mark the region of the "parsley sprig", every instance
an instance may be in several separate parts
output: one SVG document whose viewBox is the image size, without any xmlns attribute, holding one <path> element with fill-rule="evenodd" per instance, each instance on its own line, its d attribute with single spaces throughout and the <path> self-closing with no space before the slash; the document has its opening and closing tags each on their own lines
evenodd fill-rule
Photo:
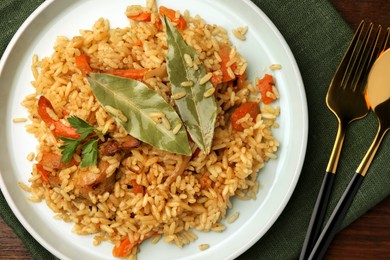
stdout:
<svg viewBox="0 0 390 260">
<path fill-rule="evenodd" d="M 90 125 L 82 119 L 76 116 L 70 116 L 67 120 L 80 136 L 78 139 L 74 139 L 66 137 L 59 137 L 64 143 L 60 148 L 62 151 L 61 163 L 62 162 L 68 165 L 73 157 L 73 156 L 80 144 L 82 144 L 81 167 L 86 167 L 97 164 L 98 150 L 98 141 L 103 138 L 103 134 L 98 130 L 94 127 Z"/>
</svg>

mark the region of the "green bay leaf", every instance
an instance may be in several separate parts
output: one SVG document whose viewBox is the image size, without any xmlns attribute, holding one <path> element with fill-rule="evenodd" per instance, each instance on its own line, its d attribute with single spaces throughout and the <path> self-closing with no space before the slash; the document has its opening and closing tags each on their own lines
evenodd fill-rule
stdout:
<svg viewBox="0 0 390 260">
<path fill-rule="evenodd" d="M 161 150 L 186 155 L 191 155 L 191 151 L 185 127 L 181 127 L 179 131 L 175 134 L 172 130 L 178 125 L 182 123 L 181 119 L 173 108 L 156 92 L 150 89 L 143 83 L 139 81 L 106 74 L 89 73 L 88 80 L 94 94 L 97 99 L 116 121 L 122 125 L 130 135 Z M 167 128 L 163 123 L 155 123 L 155 113 L 162 113 L 164 114 L 172 129 Z"/>
<path fill-rule="evenodd" d="M 179 32 L 165 16 L 164 18 L 166 29 L 168 50 L 167 59 L 167 66 L 169 78 L 171 84 L 172 94 L 183 92 L 187 94 L 183 97 L 174 101 L 178 108 L 180 116 L 184 123 L 192 139 L 205 154 L 209 153 L 211 148 L 212 141 L 214 134 L 214 129 L 217 113 L 217 107 L 214 95 L 205 97 L 204 93 L 214 87 L 209 81 L 201 85 L 200 81 L 207 72 L 202 64 L 198 65 L 198 69 L 188 66 L 184 56 L 189 55 L 193 61 L 198 58 L 196 52 L 191 46 L 187 45 Z M 181 85 L 184 82 L 192 82 L 193 86 L 190 87 Z"/>
</svg>

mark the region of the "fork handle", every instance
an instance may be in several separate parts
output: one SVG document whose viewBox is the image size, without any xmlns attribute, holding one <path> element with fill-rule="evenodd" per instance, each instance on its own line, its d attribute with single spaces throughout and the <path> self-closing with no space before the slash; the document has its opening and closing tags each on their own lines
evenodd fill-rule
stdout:
<svg viewBox="0 0 390 260">
<path fill-rule="evenodd" d="M 329 201 L 330 196 L 333 186 L 335 174 L 330 172 L 325 172 L 325 174 L 321 186 L 320 190 L 318 194 L 316 202 L 312 212 L 311 218 L 308 226 L 306 235 L 301 252 L 299 260 L 306 260 L 314 246 L 315 243 L 320 234 L 326 211 Z"/>
<path fill-rule="evenodd" d="M 343 194 L 335 208 L 319 238 L 315 244 L 313 250 L 312 250 L 308 259 L 312 260 L 313 259 L 317 260 L 323 258 L 336 233 L 337 233 L 346 214 L 353 201 L 356 194 L 364 179 L 364 176 L 359 173 L 355 173 L 352 179 Z"/>
</svg>

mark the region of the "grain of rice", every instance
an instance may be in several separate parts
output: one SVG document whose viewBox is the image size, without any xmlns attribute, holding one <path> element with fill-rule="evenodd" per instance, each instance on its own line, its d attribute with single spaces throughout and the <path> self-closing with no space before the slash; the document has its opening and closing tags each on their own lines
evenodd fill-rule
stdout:
<svg viewBox="0 0 390 260">
<path fill-rule="evenodd" d="M 192 87 L 194 85 L 193 81 L 185 81 L 181 83 L 181 86 L 184 87 Z"/>
<path fill-rule="evenodd" d="M 209 248 L 209 244 L 200 244 L 199 247 L 199 249 L 203 251 L 208 249 Z"/>
<path fill-rule="evenodd" d="M 162 112 L 151 112 L 147 114 L 151 117 L 161 117 L 159 118 L 164 117 L 165 117 L 165 114 Z"/>
<path fill-rule="evenodd" d="M 176 135 L 179 131 L 181 129 L 182 125 L 180 122 L 179 124 L 178 124 L 174 127 L 172 131 L 174 135 L 175 134 Z"/>
<path fill-rule="evenodd" d="M 51 118 L 56 121 L 60 120 L 59 119 L 57 115 L 52 109 L 48 108 L 46 108 L 46 111 Z"/>
<path fill-rule="evenodd" d="M 243 75 L 245 72 L 247 68 L 248 64 L 247 62 L 244 62 L 239 71 L 238 70 L 238 75 Z"/>
<path fill-rule="evenodd" d="M 162 119 L 162 123 L 164 127 L 168 130 L 171 130 L 171 125 L 168 119 L 164 116 L 165 117 L 160 118 Z"/>
<path fill-rule="evenodd" d="M 157 244 L 161 238 L 161 235 L 155 235 L 157 236 L 153 236 L 152 240 L 151 238 L 151 243 L 153 244 Z"/>
<path fill-rule="evenodd" d="M 230 216 L 227 220 L 227 223 L 231 224 L 236 221 L 236 220 L 239 216 L 239 212 L 237 210 L 235 213 Z"/>
<path fill-rule="evenodd" d="M 25 191 L 27 192 L 31 192 L 31 188 L 29 186 L 22 182 L 18 182 L 19 187 Z"/>
<path fill-rule="evenodd" d="M 272 64 L 268 67 L 272 70 L 278 70 L 282 69 L 282 65 L 280 64 Z"/>
<path fill-rule="evenodd" d="M 188 67 L 192 67 L 193 65 L 193 61 L 190 55 L 186 53 L 184 55 L 184 59 Z"/>
<path fill-rule="evenodd" d="M 213 74 L 210 72 L 208 73 L 207 74 L 203 76 L 199 82 L 200 85 L 202 85 L 209 81 L 211 78 Z"/>
<path fill-rule="evenodd" d="M 27 118 L 13 118 L 13 123 L 23 123 L 27 121 Z"/>
<path fill-rule="evenodd" d="M 272 92 L 276 98 L 276 99 L 280 98 L 279 92 L 278 91 L 276 87 L 275 86 L 274 84 L 272 87 Z"/>
<path fill-rule="evenodd" d="M 215 90 L 215 88 L 213 87 L 211 88 L 210 88 L 204 92 L 204 97 L 207 97 L 205 98 L 212 96 L 214 94 Z"/>
<path fill-rule="evenodd" d="M 183 92 L 178 92 L 172 95 L 171 96 L 172 99 L 177 100 L 182 98 L 186 96 L 186 92 L 182 91 Z"/>
<path fill-rule="evenodd" d="M 237 54 L 236 47 L 232 47 L 229 54 L 229 59 L 232 60 L 236 55 Z"/>
<path fill-rule="evenodd" d="M 235 75 L 231 68 L 232 67 L 227 67 L 227 71 L 230 78 L 235 78 Z"/>
<path fill-rule="evenodd" d="M 35 157 L 35 153 L 34 152 L 30 152 L 27 156 L 27 160 L 29 161 L 33 161 Z"/>
<path fill-rule="evenodd" d="M 275 94 L 269 91 L 267 92 L 266 93 L 266 97 L 273 99 L 277 99 L 276 98 Z"/>
<path fill-rule="evenodd" d="M 215 56 L 217 61 L 219 62 L 223 61 L 222 60 L 218 52 L 216 50 L 214 53 L 214 57 Z"/>
<path fill-rule="evenodd" d="M 127 118 L 123 113 L 122 111 L 107 105 L 103 107 L 108 111 L 106 112 L 108 112 L 118 119 L 123 122 L 127 122 L 128 119 Z"/>
<path fill-rule="evenodd" d="M 264 119 L 275 119 L 276 117 L 276 115 L 268 113 L 264 113 L 262 114 L 261 114 Z"/>
</svg>

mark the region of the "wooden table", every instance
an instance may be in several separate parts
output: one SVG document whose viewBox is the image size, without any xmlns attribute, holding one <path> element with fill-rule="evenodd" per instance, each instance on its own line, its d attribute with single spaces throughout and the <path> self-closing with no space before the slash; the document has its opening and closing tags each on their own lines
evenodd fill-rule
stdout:
<svg viewBox="0 0 390 260">
<path fill-rule="evenodd" d="M 366 259 L 390 259 L 390 197 L 388 197 L 360 218 L 338 234 L 336 236 L 326 255 L 326 259 L 341 259 L 345 260 L 349 259 L 353 260 Z M 336 9 L 354 30 L 362 19 L 376 23 L 380 23 L 385 27 L 390 27 L 390 0 L 331 0 Z M 23 259 L 27 260 L 32 258 L 22 242 L 4 222 L 1 218 L 0 221 L 0 259 Z"/>
</svg>

